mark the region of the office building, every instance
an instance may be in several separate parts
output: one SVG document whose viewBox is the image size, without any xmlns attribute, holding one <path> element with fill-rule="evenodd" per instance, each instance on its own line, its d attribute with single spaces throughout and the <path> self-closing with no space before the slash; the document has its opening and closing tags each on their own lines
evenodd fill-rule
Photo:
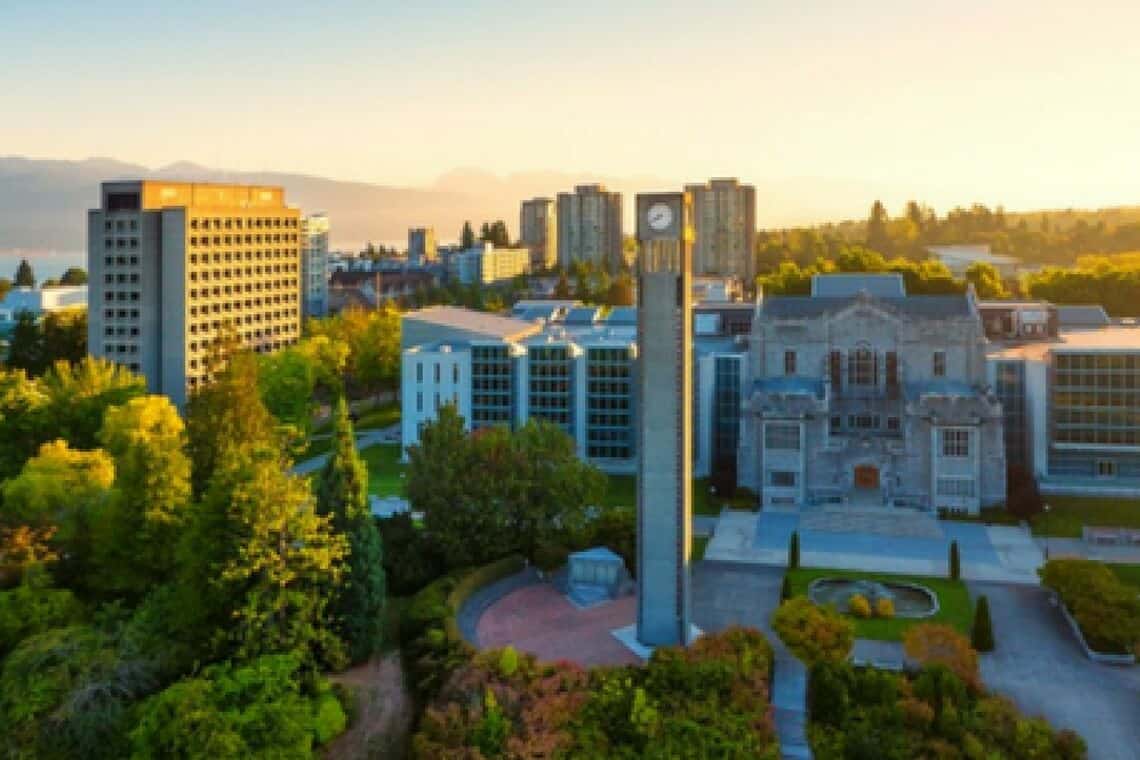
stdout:
<svg viewBox="0 0 1140 760">
<path fill-rule="evenodd" d="M 616 271 L 625 260 L 623 250 L 622 197 L 620 193 L 607 191 L 601 184 L 578 185 L 572 193 L 560 193 L 557 197 L 557 249 L 558 263 L 567 270 L 576 262 L 588 262 L 611 271 Z"/>
<path fill-rule="evenodd" d="M 297 342 L 300 330 L 300 212 L 285 205 L 283 188 L 144 180 L 102 183 L 99 206 L 88 213 L 88 263 L 90 295 L 88 349 L 92 355 L 112 360 L 146 376 L 149 392 L 166 394 L 177 404 L 182 405 L 197 386 L 209 381 L 206 361 L 210 347 L 219 339 L 231 335 L 256 352 L 269 352 Z"/>
<path fill-rule="evenodd" d="M 86 309 L 88 297 L 88 285 L 58 286 L 38 289 L 24 286 L 13 287 L 0 301 L 0 336 L 8 336 L 22 314 L 29 314 L 38 321 L 47 314 L 55 312 Z"/>
<path fill-rule="evenodd" d="M 302 308 L 302 318 L 323 317 L 328 313 L 328 298 L 329 220 L 327 214 L 321 213 L 302 217 L 300 221 Z"/>
<path fill-rule="evenodd" d="M 557 209 L 555 201 L 549 198 L 536 198 L 522 202 L 520 212 L 520 243 L 531 250 L 531 271 L 538 272 L 549 270 L 558 263 L 558 242 Z"/>
<path fill-rule="evenodd" d="M 496 248 L 491 242 L 479 241 L 474 248 L 451 254 L 447 257 L 447 270 L 449 279 L 464 285 L 478 284 L 487 285 L 503 283 L 530 271 L 531 253 L 527 248 Z"/>
<path fill-rule="evenodd" d="M 417 266 L 423 266 L 437 260 L 437 245 L 434 227 L 420 227 L 418 228 L 410 228 L 408 234 L 408 263 Z"/>
<path fill-rule="evenodd" d="M 693 274 L 731 276 L 739 278 L 751 286 L 755 276 L 756 200 L 754 186 L 741 184 L 735 179 L 714 179 L 705 184 L 687 185 L 685 190 L 693 197 L 695 238 L 693 249 Z"/>
</svg>

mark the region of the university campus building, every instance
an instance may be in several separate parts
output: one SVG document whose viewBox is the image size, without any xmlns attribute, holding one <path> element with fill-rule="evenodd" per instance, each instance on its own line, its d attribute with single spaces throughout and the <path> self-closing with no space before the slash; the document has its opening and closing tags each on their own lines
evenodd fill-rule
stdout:
<svg viewBox="0 0 1140 760">
<path fill-rule="evenodd" d="M 1093 323 L 1086 311 L 1037 303 L 979 303 L 973 295 L 909 296 L 900 278 L 890 275 L 829 275 L 815 278 L 812 295 L 761 297 L 754 303 L 698 303 L 693 306 L 693 477 L 734 467 L 738 484 L 753 490 L 764 505 L 786 508 L 827 504 L 857 507 L 976 510 L 1005 500 L 1006 464 L 1021 466 L 1038 477 L 1043 492 L 1140 496 L 1140 327 Z M 576 440 L 579 455 L 611 473 L 636 472 L 635 397 L 638 349 L 635 308 L 600 309 L 567 303 L 527 302 L 510 318 L 443 306 L 410 313 L 404 317 L 402 388 L 404 447 L 417 443 L 420 426 L 434 418 L 439 405 L 454 402 L 472 429 L 498 424 L 519 425 L 534 415 L 557 423 Z"/>
</svg>

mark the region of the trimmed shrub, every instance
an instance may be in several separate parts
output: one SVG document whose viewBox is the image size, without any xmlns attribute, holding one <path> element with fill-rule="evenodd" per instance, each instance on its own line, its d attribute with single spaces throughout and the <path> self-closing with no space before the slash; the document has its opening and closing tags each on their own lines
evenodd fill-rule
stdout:
<svg viewBox="0 0 1140 760">
<path fill-rule="evenodd" d="M 534 557 L 534 565 L 544 572 L 551 572 L 557 570 L 566 564 L 570 551 L 567 547 L 557 543 L 543 542 L 535 546 Z"/>
<path fill-rule="evenodd" d="M 888 598 L 884 597 L 876 600 L 874 613 L 877 618 L 890 619 L 895 616 L 895 608 L 892 600 Z"/>
<path fill-rule="evenodd" d="M 865 619 L 871 617 L 872 612 L 870 604 L 867 598 L 860 594 L 853 594 L 847 601 L 848 611 L 856 617 Z"/>
<path fill-rule="evenodd" d="M 794 655 L 809 665 L 823 661 L 842 661 L 848 656 L 854 643 L 854 623 L 829 607 L 821 607 L 805 598 L 793 598 L 778 607 L 772 618 L 772 627 Z"/>
<path fill-rule="evenodd" d="M 958 542 L 955 540 L 951 542 L 949 549 L 949 577 L 953 580 L 959 580 L 961 571 L 960 562 L 960 555 Z"/>
<path fill-rule="evenodd" d="M 988 652 L 994 650 L 994 641 L 988 598 L 982 594 L 977 601 L 973 623 L 971 638 L 971 643 L 974 649 L 980 652 Z"/>
<path fill-rule="evenodd" d="M 518 652 L 513 647 L 509 645 L 502 650 L 499 658 L 498 667 L 500 675 L 504 678 L 510 678 L 518 670 L 519 664 L 519 659 Z"/>
<path fill-rule="evenodd" d="M 800 565 L 800 551 L 798 531 L 793 531 L 790 537 L 788 555 L 788 569 L 798 569 Z"/>
<path fill-rule="evenodd" d="M 781 603 L 786 601 L 792 598 L 792 589 L 790 579 L 787 574 L 785 575 L 781 584 L 780 597 Z"/>
<path fill-rule="evenodd" d="M 1137 597 L 1135 588 L 1128 586 L 1103 564 L 1091 560 L 1064 559 L 1049 561 L 1039 572 L 1044 585 L 1056 591 L 1077 622 L 1089 646 L 1095 651 L 1116 654 L 1131 653 L 1140 643 L 1140 601 Z"/>
</svg>

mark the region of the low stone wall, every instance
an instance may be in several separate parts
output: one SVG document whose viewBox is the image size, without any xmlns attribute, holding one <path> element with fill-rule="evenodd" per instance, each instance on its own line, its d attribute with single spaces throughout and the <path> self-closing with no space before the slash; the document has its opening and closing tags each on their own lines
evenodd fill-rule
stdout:
<svg viewBox="0 0 1140 760">
<path fill-rule="evenodd" d="M 1058 596 L 1054 595 L 1054 600 L 1086 655 L 1091 660 L 1103 664 L 1122 666 L 1136 665 L 1136 657 L 1131 654 L 1115 654 L 1098 652 L 1090 648 L 1086 641 L 1078 623 Z"/>
</svg>

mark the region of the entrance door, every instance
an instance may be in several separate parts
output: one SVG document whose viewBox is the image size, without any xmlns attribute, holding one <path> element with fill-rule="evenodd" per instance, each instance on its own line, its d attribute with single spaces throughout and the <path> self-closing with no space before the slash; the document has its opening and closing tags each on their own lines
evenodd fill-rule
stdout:
<svg viewBox="0 0 1140 760">
<path fill-rule="evenodd" d="M 854 484 L 856 488 L 865 489 L 878 489 L 880 484 L 878 466 L 869 465 L 859 465 L 854 468 Z"/>
</svg>

